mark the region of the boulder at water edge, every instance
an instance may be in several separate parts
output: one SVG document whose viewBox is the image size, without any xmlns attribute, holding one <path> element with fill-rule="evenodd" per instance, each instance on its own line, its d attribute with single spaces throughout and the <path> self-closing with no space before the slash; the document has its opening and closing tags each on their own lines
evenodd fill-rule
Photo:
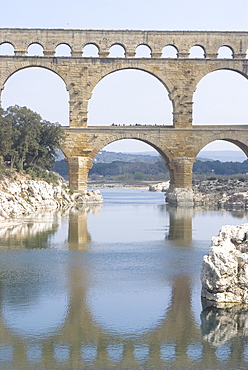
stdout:
<svg viewBox="0 0 248 370">
<path fill-rule="evenodd" d="M 224 303 L 224 302 L 235 303 L 248 303 L 248 224 L 245 224 L 237 226 L 223 226 L 220 230 L 218 236 L 212 238 L 212 245 L 207 256 L 206 254 L 203 259 L 201 274 L 202 291 L 201 293 L 202 297 L 210 301 Z"/>
</svg>

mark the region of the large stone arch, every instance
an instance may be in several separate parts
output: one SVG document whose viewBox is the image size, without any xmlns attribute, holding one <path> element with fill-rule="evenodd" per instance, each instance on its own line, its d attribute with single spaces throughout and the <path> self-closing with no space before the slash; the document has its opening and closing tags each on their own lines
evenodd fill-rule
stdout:
<svg viewBox="0 0 248 370">
<path fill-rule="evenodd" d="M 41 57 L 28 57 L 24 58 L 20 61 L 10 57 L 8 61 L 7 57 L 5 60 L 6 63 L 0 71 L 0 98 L 6 83 L 11 76 L 20 71 L 29 68 L 38 68 L 45 69 L 52 72 L 60 78 L 64 84 L 66 89 L 69 94 L 69 120 L 75 124 L 73 125 L 80 125 L 82 120 L 81 115 L 81 111 L 80 98 L 78 94 L 78 91 L 82 90 L 82 75 L 73 73 L 73 69 L 69 63 L 58 62 L 58 61 L 66 58 L 60 57 L 47 58 Z"/>
<path fill-rule="evenodd" d="M 100 82 L 106 79 L 110 76 L 116 74 L 120 72 L 129 71 L 134 71 L 141 72 L 150 76 L 162 86 L 163 86 L 165 95 L 164 100 L 166 105 L 167 101 L 171 103 L 171 110 L 172 116 L 175 109 L 175 103 L 172 97 L 170 87 L 172 90 L 172 85 L 170 80 L 166 78 L 166 76 L 158 71 L 154 72 L 153 68 L 148 68 L 150 67 L 143 64 L 141 62 L 137 63 L 133 66 L 125 66 L 120 60 L 120 64 L 118 61 L 115 63 L 111 63 L 106 65 L 101 71 L 94 74 L 91 79 L 91 83 L 89 87 L 89 98 L 87 106 L 87 112 L 91 115 L 90 108 L 90 98 L 94 96 L 94 91 L 97 87 Z M 164 124 L 172 125 L 173 118 L 172 117 L 168 124 L 165 120 Z M 168 92 L 168 98 L 166 95 Z M 149 86 L 146 87 L 149 88 Z M 131 84 L 131 79 L 130 82 Z"/>
<path fill-rule="evenodd" d="M 21 63 L 15 63 L 6 69 L 1 73 L 1 80 L 2 88 L 3 90 L 4 86 L 10 77 L 16 73 L 22 70 L 30 68 L 42 68 L 54 73 L 63 80 L 68 91 L 68 86 L 70 85 L 70 81 L 68 78 L 66 73 L 62 73 L 64 72 L 55 66 L 57 65 L 51 64 L 48 67 L 47 63 L 43 63 L 42 60 L 36 61 L 37 62 L 27 60 Z"/>
<path fill-rule="evenodd" d="M 145 63 L 139 62 L 134 65 L 127 66 L 126 63 L 121 63 L 123 62 L 118 60 L 117 63 L 113 64 L 111 63 L 103 68 L 93 80 L 93 84 L 91 84 L 92 88 L 92 90 L 94 89 L 97 83 L 105 77 L 113 73 L 124 70 L 136 70 L 141 71 L 147 73 L 151 75 L 155 78 L 161 83 L 163 84 L 169 94 L 171 92 L 173 88 L 173 84 L 165 75 L 165 74 L 158 70 L 157 70 L 155 74 L 154 69 L 152 65 L 151 67 Z"/>
<path fill-rule="evenodd" d="M 204 116 L 202 111 L 200 117 L 198 109 L 198 117 L 195 114 L 197 108 L 203 104 L 203 94 L 206 94 L 205 99 L 208 97 L 217 103 L 216 99 L 219 99 L 220 106 L 223 112 L 223 105 L 226 100 L 221 97 L 226 95 L 220 93 L 214 100 L 214 93 L 220 88 L 221 89 L 223 85 L 223 81 L 230 83 L 231 92 L 231 97 L 233 92 L 238 93 L 238 86 L 241 92 L 245 87 L 244 83 L 245 81 L 248 90 L 248 75 L 246 69 L 233 68 L 229 66 L 224 60 L 221 64 L 227 64 L 227 66 L 212 66 L 212 68 L 202 68 L 197 75 L 195 82 L 195 86 L 192 99 L 194 103 L 193 125 L 200 124 L 212 124 L 211 119 L 205 123 L 203 122 L 198 123 L 201 121 L 203 116 Z M 240 104 L 240 109 L 236 109 L 235 113 L 239 113 L 240 117 L 236 114 L 233 119 L 236 121 L 229 121 L 231 114 L 224 121 L 223 118 L 225 115 L 218 117 L 218 113 L 222 111 L 215 112 L 216 116 L 216 124 L 228 124 L 235 123 L 242 124 L 248 122 L 248 116 L 244 123 L 241 117 L 242 107 Z M 236 106 L 238 101 L 241 105 L 242 99 L 235 99 L 236 97 L 232 101 Z M 217 81 L 222 81 L 221 85 L 216 85 L 214 91 L 212 85 L 217 84 Z M 205 118 L 212 111 L 206 109 Z M 224 80 L 225 72 L 227 72 L 226 79 Z M 207 105 L 208 99 L 204 101 Z M 233 105 L 229 103 L 228 107 Z M 199 85 L 204 82 L 206 84 Z M 210 88 L 210 91 L 205 88 Z M 222 71 L 223 73 L 217 73 Z M 198 120 L 198 122 L 196 121 L 196 117 Z M 243 79 L 243 85 L 242 82 L 242 77 Z M 198 95 L 196 94 L 202 92 Z M 243 106 L 245 109 L 245 104 Z M 203 88 L 204 85 L 205 91 Z"/>
<path fill-rule="evenodd" d="M 247 79 L 248 79 L 248 70 L 244 66 L 241 68 L 240 64 L 235 65 L 235 60 L 234 63 L 229 63 L 229 61 L 223 60 L 221 60 L 221 63 L 211 64 L 200 66 L 198 67 L 200 67 L 197 72 L 194 79 L 194 83 L 197 89 L 197 86 L 201 80 L 209 74 L 213 72 L 220 71 L 228 71 L 235 72 L 241 75 Z"/>
<path fill-rule="evenodd" d="M 43 118 L 53 122 L 58 122 L 62 125 L 69 125 L 69 93 L 66 85 L 63 79 L 56 73 L 49 68 L 43 68 L 35 66 L 29 66 L 27 67 L 20 68 L 9 75 L 5 81 L 1 94 L 1 104 L 4 109 L 12 105 L 26 106 L 30 109 L 40 114 Z"/>
</svg>

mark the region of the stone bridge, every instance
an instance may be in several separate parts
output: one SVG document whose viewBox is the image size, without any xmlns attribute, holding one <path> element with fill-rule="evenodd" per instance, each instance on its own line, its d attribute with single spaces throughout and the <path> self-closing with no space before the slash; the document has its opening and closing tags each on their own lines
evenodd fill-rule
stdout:
<svg viewBox="0 0 248 370">
<path fill-rule="evenodd" d="M 248 32 L 179 31 L 77 30 L 47 29 L 0 29 L 0 44 L 10 44 L 13 49 L 13 55 L 0 55 L 0 90 L 2 90 L 9 77 L 19 70 L 30 67 L 39 67 L 49 69 L 62 78 L 69 93 L 70 117 L 70 126 L 65 128 L 67 138 L 63 150 L 68 160 L 70 175 L 70 183 L 73 188 L 80 191 L 87 188 L 88 171 L 92 165 L 92 158 L 106 145 L 120 139 L 137 139 L 149 144 L 159 152 L 166 162 L 171 176 L 171 191 L 176 188 L 190 189 L 192 185 L 192 166 L 199 151 L 207 144 L 218 139 L 229 141 L 237 145 L 247 154 L 248 150 L 247 126 L 194 126 L 198 122 L 193 122 L 193 95 L 200 80 L 209 73 L 218 70 L 232 70 L 248 78 L 248 61 L 246 57 L 248 46 Z M 169 126 L 167 121 L 164 126 L 152 126 L 148 125 L 119 127 L 113 126 L 87 127 L 88 103 L 94 88 L 101 79 L 113 72 L 126 69 L 141 70 L 151 74 L 161 82 L 167 90 L 173 107 L 173 126 Z M 71 56 L 56 56 L 56 47 L 62 44 L 68 45 L 71 51 Z M 43 50 L 43 56 L 28 55 L 28 47 L 37 43 Z M 87 45 L 94 45 L 98 53 L 96 57 L 84 57 L 84 50 Z M 111 48 L 116 45 L 123 47 L 123 58 L 110 57 Z M 144 58 L 136 57 L 136 50 L 141 45 L 146 46 L 149 51 L 149 57 Z M 218 58 L 218 50 L 224 46 L 230 49 L 230 58 L 225 59 Z M 191 58 L 190 51 L 195 45 L 202 50 L 202 58 Z M 176 53 L 174 58 L 163 57 L 163 51 L 168 46 L 173 47 Z"/>
</svg>

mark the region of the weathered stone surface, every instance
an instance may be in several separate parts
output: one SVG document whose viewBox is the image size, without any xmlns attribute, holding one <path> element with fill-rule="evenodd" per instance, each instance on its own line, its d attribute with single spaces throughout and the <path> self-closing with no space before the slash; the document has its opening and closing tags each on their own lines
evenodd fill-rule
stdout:
<svg viewBox="0 0 248 370">
<path fill-rule="evenodd" d="M 193 190 L 191 189 L 179 188 L 175 188 L 171 190 L 169 189 L 166 194 L 166 202 L 171 203 L 169 204 L 174 204 L 182 206 L 184 205 L 187 206 L 193 206 Z"/>
<path fill-rule="evenodd" d="M 58 185 L 50 184 L 44 181 L 22 180 L 13 181 L 6 178 L 6 179 L 0 182 L 0 220 L 12 217 L 17 217 L 21 215 L 26 215 L 34 213 L 38 209 L 54 210 L 59 208 L 68 207 L 74 204 L 95 203 L 102 202 L 103 199 L 99 190 L 87 191 L 80 193 L 72 193 L 68 187 L 63 182 L 59 182 Z"/>
<path fill-rule="evenodd" d="M 208 255 L 205 255 L 203 259 L 201 274 L 202 291 L 201 293 L 202 297 L 210 301 L 217 302 L 248 303 L 248 224 L 244 224 L 239 226 L 223 226 L 220 230 L 218 236 L 212 238 L 212 243 Z"/>
<path fill-rule="evenodd" d="M 206 180 L 197 182 L 193 187 L 194 193 L 194 206 L 202 206 L 210 208 L 231 209 L 248 209 L 248 183 L 245 181 L 241 181 L 237 179 L 220 180 L 216 179 L 217 180 Z"/>
</svg>

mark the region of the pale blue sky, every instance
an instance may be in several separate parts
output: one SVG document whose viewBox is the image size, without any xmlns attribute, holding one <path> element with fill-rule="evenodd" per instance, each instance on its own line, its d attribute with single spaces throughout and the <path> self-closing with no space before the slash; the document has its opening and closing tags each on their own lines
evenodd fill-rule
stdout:
<svg viewBox="0 0 248 370">
<path fill-rule="evenodd" d="M 177 30 L 248 30 L 248 0 L 242 0 L 89 0 L 46 0 L 40 1 L 32 0 L 1 0 L 1 27 L 19 28 L 54 28 L 109 29 Z M 163 122 L 168 123 L 171 119 L 171 104 L 167 99 L 167 92 L 158 81 L 149 76 L 142 77 L 138 72 L 128 71 L 133 73 L 130 79 L 130 85 L 127 84 L 127 74 L 113 75 L 101 81 L 94 91 L 89 106 L 89 122 L 93 124 L 110 124 L 114 122 L 133 122 L 142 121 L 151 122 L 151 115 L 155 122 Z M 47 75 L 47 71 L 41 70 L 26 70 L 16 74 L 7 82 L 2 95 L 2 103 L 3 107 L 15 104 L 26 105 L 41 114 L 44 118 L 64 124 L 68 124 L 68 96 L 61 81 L 54 76 Z M 229 123 L 233 122 L 242 123 L 248 122 L 248 106 L 247 102 L 248 92 L 248 81 L 238 75 L 222 75 L 216 73 L 207 80 L 200 83 L 195 95 L 194 120 L 200 123 L 211 123 L 211 120 L 220 123 Z M 124 141 L 114 145 L 108 150 L 140 151 L 144 147 L 138 142 L 128 144 Z M 136 88 L 139 93 L 140 107 L 138 101 L 135 102 Z M 219 149 L 220 145 L 214 145 L 214 149 Z M 152 96 L 147 92 L 152 90 Z M 105 106 L 111 106 L 108 111 Z M 48 94 L 47 84 L 50 86 Z M 224 144 L 223 149 L 228 148 Z"/>
<path fill-rule="evenodd" d="M 171 30 L 175 29 L 186 30 L 247 30 L 247 20 L 248 2 L 245 0 L 92 0 L 88 1 L 84 0 L 44 0 L 40 1 L 32 0 L 1 0 L 1 27 L 64 28 L 102 29 L 140 29 Z"/>
</svg>

